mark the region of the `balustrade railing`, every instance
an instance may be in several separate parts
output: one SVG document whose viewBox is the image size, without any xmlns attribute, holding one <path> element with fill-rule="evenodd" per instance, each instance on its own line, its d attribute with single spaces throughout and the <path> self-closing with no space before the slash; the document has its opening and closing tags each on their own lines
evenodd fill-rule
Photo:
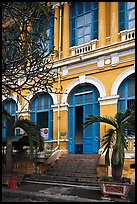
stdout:
<svg viewBox="0 0 137 204">
<path fill-rule="evenodd" d="M 96 49 L 97 39 L 96 39 L 94 40 L 93 40 L 87 43 L 77 46 L 72 47 L 70 48 L 71 52 L 72 57 L 73 56 L 78 55 L 89 52 Z"/>
<path fill-rule="evenodd" d="M 120 32 L 121 37 L 121 41 L 129 40 L 134 39 L 135 39 L 135 29 L 131 29 L 133 30 L 125 30 Z"/>
</svg>

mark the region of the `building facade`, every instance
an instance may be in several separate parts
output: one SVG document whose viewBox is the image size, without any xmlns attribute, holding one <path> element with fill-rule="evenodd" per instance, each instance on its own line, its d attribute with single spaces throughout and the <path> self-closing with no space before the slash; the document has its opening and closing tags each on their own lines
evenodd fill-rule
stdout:
<svg viewBox="0 0 137 204">
<path fill-rule="evenodd" d="M 19 111 L 23 108 L 21 115 L 40 125 L 45 141 L 52 149 L 59 147 L 60 150 L 66 151 L 70 154 L 97 154 L 102 152 L 100 145 L 100 139 L 107 130 L 107 126 L 103 124 L 94 124 L 83 129 L 82 125 L 86 118 L 89 114 L 98 115 L 108 115 L 113 116 L 118 112 L 126 110 L 135 100 L 135 2 L 50 2 L 55 12 L 55 17 L 52 26 L 52 38 L 55 48 L 59 53 L 58 57 L 52 56 L 54 61 L 53 68 L 58 73 L 58 77 L 53 86 L 52 93 L 41 92 L 39 97 L 32 94 L 24 92 L 31 105 L 30 105 L 22 99 L 20 103 L 15 95 L 11 98 L 11 102 L 4 99 L 5 107 L 9 108 L 9 112 L 13 114 L 16 118 Z M 127 162 L 125 164 L 125 176 L 129 169 L 130 163 L 135 163 L 135 142 L 134 144 L 135 135 L 131 135 L 128 140 L 128 150 L 126 153 Z"/>
</svg>

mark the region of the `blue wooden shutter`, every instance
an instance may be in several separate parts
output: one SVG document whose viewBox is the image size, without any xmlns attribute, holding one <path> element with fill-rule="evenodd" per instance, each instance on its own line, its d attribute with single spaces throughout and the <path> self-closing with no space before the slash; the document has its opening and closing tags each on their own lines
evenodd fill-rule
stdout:
<svg viewBox="0 0 137 204">
<path fill-rule="evenodd" d="M 35 125 L 36 123 L 36 116 L 35 112 L 31 112 L 30 117 L 30 121 L 34 123 Z"/>
<path fill-rule="evenodd" d="M 93 21 L 94 23 L 93 28 L 94 26 L 93 35 L 93 39 L 98 39 L 98 3 L 94 2 L 93 6 L 94 4 L 93 15 Z"/>
<path fill-rule="evenodd" d="M 127 25 L 126 12 L 127 9 L 126 8 L 127 5 L 126 2 L 118 2 L 118 6 L 119 12 L 118 11 L 119 25 L 119 32 L 123 30 L 127 29 Z"/>
<path fill-rule="evenodd" d="M 75 109 L 76 108 L 72 107 L 70 109 L 69 107 L 68 116 L 68 141 L 69 139 L 68 144 L 68 149 L 69 153 L 74 153 L 75 149 L 74 148 L 74 142 L 75 128 Z"/>
<path fill-rule="evenodd" d="M 93 125 L 94 124 L 90 125 L 83 129 L 83 145 L 84 143 L 83 148 L 83 153 L 85 154 L 89 154 L 93 153 L 93 141 L 92 143 L 93 137 Z M 85 118 L 88 117 L 89 114 L 92 114 L 92 105 L 85 105 L 83 108 L 84 113 L 83 116 L 84 117 L 83 120 L 85 123 Z"/>
<path fill-rule="evenodd" d="M 50 38 L 49 49 L 53 49 L 54 45 L 54 18 L 51 18 L 50 21 L 50 27 L 49 25 L 50 29 Z"/>
</svg>

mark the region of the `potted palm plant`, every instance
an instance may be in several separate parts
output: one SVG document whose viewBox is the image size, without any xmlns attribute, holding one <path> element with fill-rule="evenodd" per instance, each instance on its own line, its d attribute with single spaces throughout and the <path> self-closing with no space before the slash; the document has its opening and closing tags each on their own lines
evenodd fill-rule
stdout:
<svg viewBox="0 0 137 204">
<path fill-rule="evenodd" d="M 2 183 L 5 184 L 3 183 L 9 184 L 10 179 L 12 178 L 16 178 L 16 179 L 19 184 L 23 177 L 23 175 L 24 174 L 20 173 L 13 172 L 13 150 L 12 141 L 14 136 L 15 128 L 19 127 L 23 129 L 28 137 L 29 142 L 30 152 L 29 150 L 30 159 L 34 159 L 32 158 L 35 157 L 34 152 L 40 152 L 44 150 L 44 142 L 43 138 L 40 133 L 40 128 L 36 125 L 27 119 L 19 118 L 16 120 L 14 120 L 10 114 L 3 108 L 2 109 L 2 121 L 4 122 L 5 119 L 9 122 L 11 123 L 11 133 L 8 135 L 6 145 L 6 157 L 5 172 L 2 172 Z M 4 124 L 3 125 L 4 127 Z"/>
<path fill-rule="evenodd" d="M 91 124 L 95 123 L 96 122 L 100 122 L 105 123 L 111 125 L 111 127 L 107 130 L 106 134 L 102 137 L 101 143 L 101 147 L 103 147 L 103 152 L 101 152 L 105 154 L 105 163 L 109 166 L 111 160 L 112 176 L 113 177 L 108 177 L 102 178 L 99 180 L 99 184 L 101 188 L 104 195 L 108 197 L 108 194 L 116 195 L 120 195 L 121 197 L 126 198 L 131 187 L 130 179 L 126 179 L 122 177 L 122 172 L 124 164 L 125 156 L 125 149 L 127 149 L 127 145 L 126 140 L 127 136 L 126 132 L 130 129 L 128 128 L 134 128 L 135 126 L 135 113 L 134 104 L 132 107 L 128 109 L 124 112 L 116 113 L 115 117 L 107 116 L 97 116 L 89 115 L 84 124 L 84 128 Z M 110 158 L 110 150 L 112 150 L 111 159 Z"/>
</svg>

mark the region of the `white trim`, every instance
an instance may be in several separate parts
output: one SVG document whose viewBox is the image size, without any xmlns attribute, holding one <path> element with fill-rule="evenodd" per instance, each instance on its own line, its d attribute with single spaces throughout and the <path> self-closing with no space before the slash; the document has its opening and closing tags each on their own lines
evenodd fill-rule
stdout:
<svg viewBox="0 0 137 204">
<path fill-rule="evenodd" d="M 68 96 L 70 92 L 71 92 L 73 88 L 80 84 L 85 83 L 89 83 L 94 85 L 98 90 L 100 94 L 101 99 L 102 97 L 106 97 L 106 91 L 104 85 L 97 79 L 92 77 L 86 76 L 85 75 L 85 80 L 81 83 L 79 79 L 80 78 L 78 78 L 71 82 L 65 90 L 64 92 L 68 94 L 63 94 L 62 99 L 62 104 L 66 104 L 67 102 Z"/>
<path fill-rule="evenodd" d="M 8 97 L 2 96 L 2 101 L 9 99 L 13 99 L 17 104 L 18 100 L 17 95 L 16 97 L 13 93 L 12 95 L 9 96 L 11 97 Z"/>
<path fill-rule="evenodd" d="M 92 91 L 87 91 L 83 92 L 77 93 L 75 94 L 76 96 L 81 95 L 88 94 L 94 92 Z"/>
<path fill-rule="evenodd" d="M 57 97 L 56 93 L 48 93 L 52 98 L 53 99 L 53 103 L 54 105 L 57 104 Z M 27 97 L 27 100 L 30 101 L 33 97 L 34 96 L 36 95 L 33 95 L 32 91 Z M 24 107 L 26 106 L 26 108 L 24 108 L 24 110 L 29 111 L 29 104 L 27 101 Z M 46 91 L 40 90 L 36 93 L 38 93 L 42 92 L 47 93 Z"/>
<path fill-rule="evenodd" d="M 11 94 L 10 97 L 8 97 L 2 96 L 2 102 L 3 102 L 8 99 L 11 99 L 15 101 L 18 107 L 18 112 L 22 111 L 21 110 L 21 105 L 17 96 L 13 94 Z"/>
<path fill-rule="evenodd" d="M 71 70 L 76 68 L 80 68 L 84 66 L 92 65 L 97 63 L 97 59 L 94 59 L 90 60 L 92 59 L 87 59 L 84 61 L 78 61 L 77 57 L 74 62 L 73 60 L 73 63 L 75 64 L 68 64 L 68 70 Z"/>
<path fill-rule="evenodd" d="M 60 104 L 60 111 L 68 111 L 68 105 L 69 107 L 68 103 L 64 104 Z M 53 112 L 57 112 L 58 110 L 58 105 L 52 105 L 51 107 L 53 108 Z"/>
<path fill-rule="evenodd" d="M 59 5 L 61 4 L 57 3 L 53 5 L 52 4 L 52 9 L 59 8 L 61 6 Z"/>
<path fill-rule="evenodd" d="M 135 159 L 135 152 L 131 153 L 129 152 L 125 152 L 125 159 Z"/>
<path fill-rule="evenodd" d="M 134 49 L 129 49 L 124 51 L 120 51 L 119 53 L 119 57 L 127 56 L 131 54 L 135 54 L 135 49 L 133 48 Z"/>
<path fill-rule="evenodd" d="M 110 55 L 111 57 L 112 66 L 116 66 L 119 62 L 119 53 L 113 53 Z"/>
<path fill-rule="evenodd" d="M 23 109 L 20 113 L 20 111 L 16 111 L 16 112 L 18 116 L 30 116 L 30 111 L 24 110 Z"/>
<path fill-rule="evenodd" d="M 135 73 L 135 66 L 136 65 L 132 66 L 126 70 L 125 70 L 117 77 L 112 86 L 111 92 L 111 96 L 116 96 L 118 92 L 119 87 L 123 80 L 127 77 L 134 73 Z"/>
<path fill-rule="evenodd" d="M 98 102 L 99 101 L 101 106 L 104 105 L 117 104 L 117 103 L 119 96 L 120 95 L 115 95 L 117 96 L 107 96 L 102 98 L 98 98 Z"/>
</svg>

